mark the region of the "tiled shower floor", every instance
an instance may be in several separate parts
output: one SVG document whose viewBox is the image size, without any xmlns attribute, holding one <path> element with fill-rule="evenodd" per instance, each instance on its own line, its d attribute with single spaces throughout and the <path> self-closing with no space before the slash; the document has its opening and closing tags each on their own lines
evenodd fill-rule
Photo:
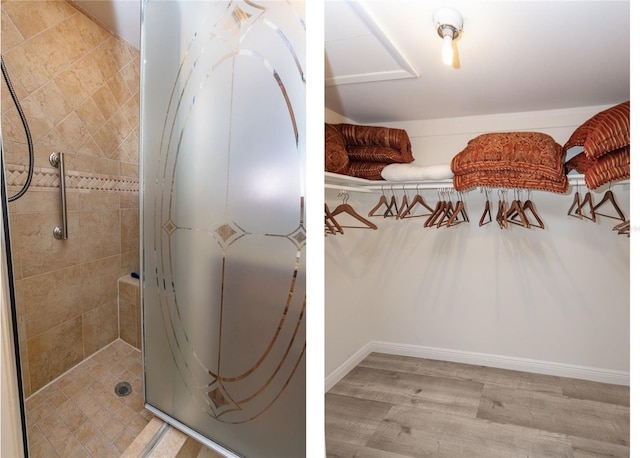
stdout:
<svg viewBox="0 0 640 458">
<path fill-rule="evenodd" d="M 141 352 L 123 341 L 116 340 L 46 387 L 27 399 L 27 427 L 29 440 L 30 456 L 34 458 L 45 457 L 119 457 L 153 416 L 143 408 L 142 385 Z M 132 393 L 121 398 L 114 393 L 115 385 L 121 381 L 128 381 L 132 387 Z"/>
</svg>

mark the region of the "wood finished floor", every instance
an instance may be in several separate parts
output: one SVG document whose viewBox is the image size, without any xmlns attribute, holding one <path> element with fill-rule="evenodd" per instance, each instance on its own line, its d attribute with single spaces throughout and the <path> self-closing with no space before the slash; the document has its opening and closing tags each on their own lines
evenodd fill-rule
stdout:
<svg viewBox="0 0 640 458">
<path fill-rule="evenodd" d="M 372 353 L 325 395 L 327 457 L 399 458 L 404 457 L 462 458 L 481 457 L 485 458 L 554 457 L 576 458 L 629 457 L 630 428 L 629 387 L 462 364 L 400 356 Z"/>
</svg>

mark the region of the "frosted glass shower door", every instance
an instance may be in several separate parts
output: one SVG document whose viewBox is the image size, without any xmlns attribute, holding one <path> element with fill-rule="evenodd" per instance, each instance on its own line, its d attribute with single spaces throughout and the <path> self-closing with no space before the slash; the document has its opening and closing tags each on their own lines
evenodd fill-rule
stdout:
<svg viewBox="0 0 640 458">
<path fill-rule="evenodd" d="M 304 3 L 283 1 L 146 1 L 143 5 L 141 82 L 142 258 L 143 341 L 145 403 L 150 410 L 177 427 L 230 456 L 296 458 L 305 456 L 305 213 L 304 188 L 305 118 L 305 34 Z"/>
</svg>

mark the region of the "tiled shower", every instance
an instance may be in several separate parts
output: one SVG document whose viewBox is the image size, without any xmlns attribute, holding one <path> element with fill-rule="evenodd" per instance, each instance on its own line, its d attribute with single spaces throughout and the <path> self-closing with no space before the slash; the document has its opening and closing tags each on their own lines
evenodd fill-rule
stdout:
<svg viewBox="0 0 640 458">
<path fill-rule="evenodd" d="M 33 142 L 35 165 L 31 186 L 24 196 L 9 205 L 9 215 L 23 389 L 27 399 L 69 370 L 119 338 L 138 348 L 141 340 L 137 329 L 141 324 L 133 306 L 137 289 L 127 284 L 121 288 L 125 306 L 118 316 L 118 279 L 139 270 L 138 152 L 139 146 L 139 51 L 111 34 L 67 1 L 24 1 L 2 0 L 2 58 L 25 115 Z M 28 147 L 24 128 L 6 85 L 2 82 L 2 133 L 8 196 L 15 195 L 25 181 L 28 167 Z M 61 223 L 59 171 L 50 165 L 48 156 L 55 151 L 65 154 L 68 222 L 68 240 L 56 240 L 51 231 Z"/>
<path fill-rule="evenodd" d="M 27 118 L 35 147 L 35 169 L 30 191 L 9 206 L 17 324 L 29 446 L 33 456 L 119 456 L 154 415 L 215 450 L 252 456 L 297 457 L 305 447 L 306 282 L 306 250 L 304 166 L 306 149 L 305 36 L 304 2 L 147 2 L 142 3 L 144 22 L 142 29 L 144 68 L 140 68 L 141 53 L 103 29 L 70 0 L 38 1 L 2 0 L 2 56 Z M 2 89 L 2 114 L 6 180 L 11 197 L 29 176 L 27 136 L 9 91 Z M 140 228 L 144 227 L 147 281 L 143 282 L 145 302 L 145 382 L 143 407 L 139 287 L 130 274 L 140 269 Z M 69 238 L 60 240 L 58 227 L 66 220 Z M 119 396 L 128 378 L 131 390 L 125 401 Z M 58 169 L 49 159 L 65 153 Z M 138 178 L 138 163 L 144 164 L 145 179 Z M 138 183 L 152 184 L 143 193 Z M 66 212 L 61 194 L 67 189 Z"/>
</svg>

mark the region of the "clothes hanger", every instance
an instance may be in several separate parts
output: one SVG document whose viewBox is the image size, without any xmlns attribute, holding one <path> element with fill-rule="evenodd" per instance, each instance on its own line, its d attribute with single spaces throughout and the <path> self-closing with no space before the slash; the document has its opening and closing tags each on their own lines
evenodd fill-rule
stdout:
<svg viewBox="0 0 640 458">
<path fill-rule="evenodd" d="M 603 197 L 599 203 L 594 206 L 593 210 L 595 214 L 606 217 L 620 220 L 625 222 L 626 218 L 625 215 L 619 207 L 616 201 L 613 193 L 610 188 L 605 192 Z M 596 210 L 607 202 L 610 202 L 616 212 L 618 216 L 613 216 L 601 213 L 597 213 Z M 611 184 L 609 182 L 609 187 Z"/>
<path fill-rule="evenodd" d="M 569 210 L 567 214 L 574 217 L 581 219 L 583 218 L 582 211 L 582 206 L 580 198 L 579 185 L 576 185 L 576 190 L 573 201 Z M 574 211 L 575 208 L 575 213 Z"/>
<path fill-rule="evenodd" d="M 533 215 L 538 224 L 531 224 L 532 226 L 537 227 L 544 229 L 545 227 L 543 222 L 541 218 L 537 212 L 534 204 L 530 197 L 531 195 L 531 191 L 529 188 L 527 200 L 523 203 L 523 210 L 526 214 L 527 209 Z"/>
<path fill-rule="evenodd" d="M 514 190 L 514 200 L 509 208 L 506 213 L 506 218 L 511 222 L 529 229 L 530 224 L 524 212 L 521 200 L 520 199 L 520 189 L 516 189 L 518 190 Z"/>
<path fill-rule="evenodd" d="M 446 193 L 448 196 L 447 201 L 446 199 L 442 212 L 441 210 L 441 215 L 438 220 L 436 224 L 438 228 L 447 223 L 453 212 L 454 208 L 453 204 L 451 200 L 451 195 L 452 191 L 447 189 Z"/>
<path fill-rule="evenodd" d="M 419 191 L 418 185 L 416 185 L 416 194 L 413 200 L 407 209 L 403 217 L 417 217 L 428 216 L 426 215 L 422 215 L 413 213 L 409 214 L 417 205 L 419 205 L 425 208 L 432 214 L 435 211 L 427 203 L 422 196 Z"/>
<path fill-rule="evenodd" d="M 458 199 L 456 203 L 452 213 L 446 225 L 448 227 L 464 222 L 470 222 L 467 214 L 462 196 L 460 192 L 458 192 Z"/>
<path fill-rule="evenodd" d="M 507 199 L 506 201 L 507 189 L 501 189 L 499 193 L 499 197 L 498 208 L 496 216 L 496 220 L 498 223 L 500 228 L 502 229 L 506 228 L 508 224 L 508 220 L 506 216 L 507 210 Z M 503 195 L 500 198 L 500 192 Z"/>
<path fill-rule="evenodd" d="M 446 203 L 445 203 L 443 194 L 444 190 L 438 189 L 438 196 L 439 200 L 438 200 L 432 213 L 428 217 L 423 226 L 426 227 L 431 227 L 437 220 L 444 209 Z"/>
<path fill-rule="evenodd" d="M 588 191 L 585 195 L 583 200 L 579 207 L 580 213 L 583 217 L 588 219 L 594 222 L 596 221 L 596 215 L 591 191 Z M 588 216 L 584 211 L 584 206 L 588 204 L 589 205 L 588 212 L 589 210 Z"/>
<path fill-rule="evenodd" d="M 330 210 L 327 204 L 325 202 L 325 233 L 328 232 L 334 235 L 339 232 L 341 234 L 345 234 L 342 228 L 332 215 Z"/>
<path fill-rule="evenodd" d="M 369 211 L 368 215 L 369 217 L 376 216 L 384 216 L 385 212 L 389 209 L 389 204 L 387 200 L 386 196 L 384 193 L 384 185 L 381 190 L 382 190 L 382 194 L 380 198 L 378 203 Z M 379 215 L 375 215 L 375 213 L 379 208 L 383 206 L 384 204 L 384 209 L 383 213 Z"/>
<path fill-rule="evenodd" d="M 408 197 L 405 190 L 404 186 L 402 187 L 403 191 L 403 196 L 401 202 L 401 204 L 396 215 L 396 219 L 402 219 L 407 212 L 408 214 L 408 210 L 409 204 Z"/>
<path fill-rule="evenodd" d="M 484 188 L 485 198 L 486 198 L 484 210 L 481 216 L 481 218 L 479 222 L 479 226 L 482 226 L 491 222 L 492 222 L 491 210 L 490 205 L 490 200 L 489 200 L 487 188 Z M 488 222 L 483 222 L 485 221 L 485 217 L 488 217 Z"/>
<path fill-rule="evenodd" d="M 616 230 L 618 233 L 618 235 L 625 235 L 630 236 L 630 220 L 626 220 L 621 223 L 616 224 L 612 229 L 612 230 Z"/>
<path fill-rule="evenodd" d="M 393 189 L 391 188 L 392 197 L 391 198 L 389 202 L 389 204 L 383 215 L 386 219 L 386 217 L 394 216 L 398 214 L 398 209 L 395 194 L 393 193 Z M 395 208 L 395 213 L 394 211 Z"/>
<path fill-rule="evenodd" d="M 376 230 L 377 226 L 359 214 L 352 206 L 347 203 L 348 199 L 348 193 L 341 191 L 343 199 L 343 203 L 339 205 L 331 212 L 331 216 L 335 219 L 336 216 L 342 213 L 346 213 L 351 216 L 355 219 L 361 222 L 366 226 L 365 228 L 370 228 Z M 345 228 L 363 228 L 362 226 L 347 226 L 340 223 L 340 227 Z"/>
</svg>

